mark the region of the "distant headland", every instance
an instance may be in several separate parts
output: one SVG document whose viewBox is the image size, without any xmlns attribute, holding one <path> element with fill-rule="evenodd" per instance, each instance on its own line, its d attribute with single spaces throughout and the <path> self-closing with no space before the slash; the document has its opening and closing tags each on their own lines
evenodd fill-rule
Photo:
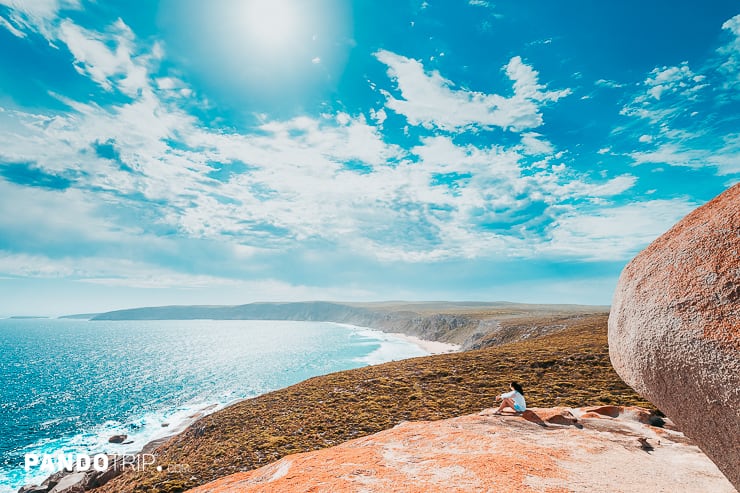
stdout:
<svg viewBox="0 0 740 493">
<path fill-rule="evenodd" d="M 608 312 L 608 306 L 528 304 L 507 302 L 413 302 L 395 301 L 362 303 L 348 302 L 307 301 L 303 302 L 262 302 L 231 306 L 215 305 L 165 306 L 137 308 L 113 311 L 94 315 L 73 315 L 65 318 L 88 318 L 95 321 L 152 320 L 283 320 L 331 322 L 351 324 L 389 332 L 398 332 L 428 340 L 457 344 L 466 349 L 475 349 L 495 343 L 513 342 L 520 339 L 523 333 L 516 329 L 517 321 L 526 318 L 536 317 L 546 322 L 533 327 L 526 325 L 527 337 L 543 335 L 564 327 L 564 320 L 589 314 Z"/>
</svg>

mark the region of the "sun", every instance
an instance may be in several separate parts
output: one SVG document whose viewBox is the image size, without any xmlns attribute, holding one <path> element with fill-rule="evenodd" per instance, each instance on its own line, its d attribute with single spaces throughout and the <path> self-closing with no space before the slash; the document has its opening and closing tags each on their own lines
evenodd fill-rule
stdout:
<svg viewBox="0 0 740 493">
<path fill-rule="evenodd" d="M 178 52 L 183 54 L 182 63 L 195 71 L 205 87 L 224 100 L 239 101 L 239 105 L 256 105 L 262 108 L 294 108 L 304 104 L 312 106 L 314 95 L 329 93 L 338 84 L 351 51 L 354 46 L 352 4 L 345 0 L 162 0 L 165 5 L 160 15 L 171 27 L 168 42 L 177 46 Z M 180 8 L 185 1 L 192 5 L 191 9 Z"/>
<path fill-rule="evenodd" d="M 290 47 L 300 41 L 301 34 L 300 17 L 300 8 L 301 2 L 297 0 L 249 0 L 243 3 L 242 15 L 245 29 L 244 35 L 253 43 L 263 49 L 271 51 L 281 51 Z"/>
</svg>

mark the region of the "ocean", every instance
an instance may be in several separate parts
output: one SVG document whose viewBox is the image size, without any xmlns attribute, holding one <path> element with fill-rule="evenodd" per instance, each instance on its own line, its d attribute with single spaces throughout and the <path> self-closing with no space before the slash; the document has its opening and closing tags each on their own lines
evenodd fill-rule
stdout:
<svg viewBox="0 0 740 493">
<path fill-rule="evenodd" d="M 0 493 L 14 492 L 24 484 L 40 481 L 49 474 L 33 467 L 28 475 L 24 469 L 24 454 L 56 454 L 135 453 L 150 441 L 177 431 L 197 412 L 211 412 L 239 399 L 247 398 L 288 386 L 311 377 L 342 370 L 427 354 L 419 347 L 406 341 L 377 331 L 333 323 L 274 321 L 98 321 L 42 319 L 0 320 Z M 114 434 L 127 434 L 129 444 L 110 444 L 107 439 Z"/>
</svg>

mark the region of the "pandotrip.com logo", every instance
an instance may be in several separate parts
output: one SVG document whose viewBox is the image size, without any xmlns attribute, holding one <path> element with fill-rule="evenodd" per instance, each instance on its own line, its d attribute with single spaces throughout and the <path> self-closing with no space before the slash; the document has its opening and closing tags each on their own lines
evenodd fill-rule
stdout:
<svg viewBox="0 0 740 493">
<path fill-rule="evenodd" d="M 37 470 L 49 474 L 66 470 L 81 472 L 93 471 L 104 472 L 110 470 L 118 471 L 128 469 L 136 471 L 144 471 L 156 465 L 156 456 L 148 453 L 130 454 L 105 454 L 101 453 L 92 455 L 84 453 L 70 453 L 58 452 L 51 454 L 26 453 L 24 457 L 24 468 L 27 473 Z M 156 466 L 157 471 L 163 471 L 162 466 Z"/>
</svg>

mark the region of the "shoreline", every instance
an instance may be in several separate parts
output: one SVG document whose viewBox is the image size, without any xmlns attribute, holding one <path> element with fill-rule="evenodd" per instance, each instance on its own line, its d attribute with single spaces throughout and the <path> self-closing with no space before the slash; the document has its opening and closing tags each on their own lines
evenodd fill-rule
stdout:
<svg viewBox="0 0 740 493">
<path fill-rule="evenodd" d="M 462 346 L 456 344 L 440 342 L 441 341 L 433 341 L 422 339 L 418 337 L 402 333 L 390 332 L 385 333 L 389 335 L 406 341 L 419 347 L 430 355 L 445 354 L 459 352 L 462 350 Z"/>
<path fill-rule="evenodd" d="M 226 404 L 215 403 L 198 410 L 194 415 L 189 416 L 179 423 L 170 429 L 170 433 L 153 439 L 145 443 L 138 453 L 148 453 L 174 436 L 178 435 L 184 431 L 189 426 L 199 419 L 203 417 L 228 407 L 239 402 L 255 397 L 255 396 L 234 399 Z M 415 345 L 430 355 L 447 354 L 462 351 L 462 345 L 426 340 L 418 337 L 398 332 L 386 332 L 376 329 L 368 327 L 355 326 L 350 324 L 339 324 L 337 325 L 349 326 L 356 329 L 375 331 L 407 342 Z"/>
<path fill-rule="evenodd" d="M 167 431 L 164 435 L 158 436 L 144 443 L 144 445 L 134 453 L 150 453 L 159 446 L 173 437 L 179 435 L 195 422 L 200 419 L 215 412 L 217 412 L 230 406 L 258 396 L 250 396 L 237 398 L 225 403 L 212 403 L 196 410 L 194 414 L 190 415 L 173 425 L 167 427 Z M 418 347 L 430 355 L 446 354 L 461 351 L 462 346 L 454 344 L 428 340 L 398 332 L 387 332 L 369 327 L 356 326 L 351 324 L 337 323 L 335 324 L 362 330 L 368 330 L 403 340 Z"/>
<path fill-rule="evenodd" d="M 249 398 L 237 399 L 225 404 L 215 403 L 211 404 L 199 409 L 194 413 L 183 419 L 173 426 L 168 426 L 167 431 L 164 435 L 153 438 L 146 442 L 135 454 L 146 454 L 151 453 L 160 445 L 166 442 L 173 437 L 182 433 L 191 425 L 200 419 L 208 415 L 218 411 L 240 401 L 248 399 Z"/>
<path fill-rule="evenodd" d="M 173 438 L 181 434 L 190 426 L 201 418 L 229 407 L 240 402 L 257 397 L 253 395 L 232 399 L 227 402 L 213 402 L 199 406 L 178 419 L 171 415 L 161 420 L 160 427 L 147 441 L 142 441 L 137 444 L 125 443 L 117 450 L 107 450 L 99 453 L 132 455 L 155 454 L 156 449 Z M 386 337 L 403 341 L 418 348 L 426 354 L 419 356 L 408 356 L 403 359 L 458 352 L 462 349 L 460 345 L 426 340 L 398 332 L 388 332 L 374 328 L 342 323 L 329 322 L 355 330 L 375 332 L 378 336 L 378 340 L 383 341 Z M 98 435 L 99 440 L 109 446 L 106 440 L 113 432 L 118 434 L 119 430 L 113 430 Z M 48 475 L 38 479 L 39 484 L 49 477 Z M 120 430 L 120 434 L 127 434 L 126 430 Z M 24 487 L 34 483 L 25 482 Z M 381 364 L 383 363 L 370 363 L 370 365 Z M 120 446 L 113 445 L 114 449 Z"/>
<path fill-rule="evenodd" d="M 419 338 L 419 337 L 399 332 L 390 332 L 375 328 L 339 322 L 328 322 L 330 323 L 360 331 L 367 331 L 374 332 L 399 339 L 416 346 L 429 355 L 445 354 L 462 351 L 462 346 L 457 344 L 434 341 Z"/>
</svg>

